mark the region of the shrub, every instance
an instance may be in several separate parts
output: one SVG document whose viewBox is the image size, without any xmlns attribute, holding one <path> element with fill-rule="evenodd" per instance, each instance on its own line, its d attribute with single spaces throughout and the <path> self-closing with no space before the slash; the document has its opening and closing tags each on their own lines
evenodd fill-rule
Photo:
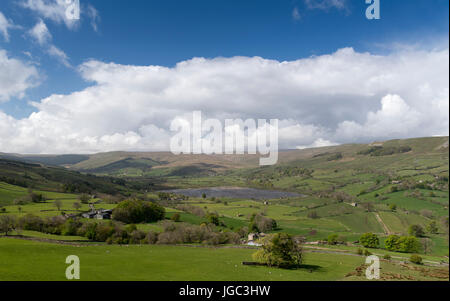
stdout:
<svg viewBox="0 0 450 301">
<path fill-rule="evenodd" d="M 144 222 L 148 223 L 157 221 L 163 219 L 165 214 L 165 209 L 162 207 L 154 203 L 141 201 L 142 200 L 127 200 L 119 203 L 117 207 L 113 211 L 113 219 L 127 223 L 140 223 Z"/>
<path fill-rule="evenodd" d="M 282 233 L 278 233 L 274 235 L 265 239 L 263 243 L 262 248 L 252 255 L 256 261 L 267 264 L 269 266 L 273 266 L 283 268 L 293 268 L 298 267 L 302 264 L 303 254 L 301 246 L 295 242 L 289 234 Z"/>
<path fill-rule="evenodd" d="M 359 248 L 358 248 L 356 252 L 356 254 L 361 255 L 363 255 L 363 249 Z"/>
<path fill-rule="evenodd" d="M 413 254 L 413 255 L 410 256 L 410 261 L 413 263 L 418 264 L 422 264 L 422 257 L 418 255 Z"/>
<path fill-rule="evenodd" d="M 382 257 L 386 260 L 390 260 L 391 258 L 392 257 L 388 254 L 386 254 Z"/>
<path fill-rule="evenodd" d="M 369 256 L 373 254 L 369 251 L 369 250 L 365 249 L 364 252 L 364 256 Z"/>
<path fill-rule="evenodd" d="M 362 245 L 367 248 L 377 248 L 379 245 L 379 239 L 377 235 L 372 233 L 366 233 L 362 235 L 359 240 L 361 244 Z"/>
</svg>

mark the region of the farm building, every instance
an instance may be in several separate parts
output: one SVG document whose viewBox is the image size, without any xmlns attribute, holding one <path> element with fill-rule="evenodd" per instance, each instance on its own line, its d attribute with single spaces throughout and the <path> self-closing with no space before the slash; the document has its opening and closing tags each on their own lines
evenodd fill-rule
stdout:
<svg viewBox="0 0 450 301">
<path fill-rule="evenodd" d="M 111 209 L 100 209 L 96 210 L 93 210 L 89 212 L 85 213 L 82 214 L 82 217 L 92 219 L 111 219 L 112 211 Z"/>
</svg>

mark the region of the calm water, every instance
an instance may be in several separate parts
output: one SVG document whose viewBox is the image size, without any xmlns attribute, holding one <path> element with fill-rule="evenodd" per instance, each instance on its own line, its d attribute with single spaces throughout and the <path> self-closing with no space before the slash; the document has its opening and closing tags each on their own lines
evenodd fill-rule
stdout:
<svg viewBox="0 0 450 301">
<path fill-rule="evenodd" d="M 296 193 L 288 192 L 272 190 L 266 190 L 250 188 L 232 187 L 212 187 L 208 188 L 200 188 L 182 189 L 166 190 L 166 192 L 170 192 L 174 193 L 188 196 L 193 197 L 201 197 L 205 193 L 207 197 L 216 197 L 243 198 L 259 200 L 266 199 L 273 199 L 289 197 L 298 197 L 303 195 Z"/>
</svg>

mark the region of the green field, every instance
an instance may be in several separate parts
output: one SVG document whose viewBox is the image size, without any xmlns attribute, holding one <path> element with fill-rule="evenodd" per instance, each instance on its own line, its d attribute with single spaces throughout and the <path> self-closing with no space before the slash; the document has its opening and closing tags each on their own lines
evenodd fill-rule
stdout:
<svg viewBox="0 0 450 301">
<path fill-rule="evenodd" d="M 409 261 L 409 254 L 390 252 L 384 249 L 384 241 L 389 234 L 407 235 L 410 226 L 419 224 L 425 231 L 419 242 L 428 246 L 418 252 L 430 264 L 448 263 L 449 246 L 448 239 L 449 194 L 448 185 L 448 145 L 448 137 L 386 141 L 382 147 L 391 148 L 409 146 L 411 151 L 386 155 L 371 155 L 366 152 L 370 145 L 346 145 L 294 151 L 281 152 L 278 165 L 257 168 L 254 156 L 236 156 L 232 161 L 230 156 L 190 156 L 177 157 L 167 153 L 128 153 L 118 152 L 84 156 L 54 157 L 29 157 L 36 162 L 61 162 L 70 168 L 52 167 L 0 159 L 0 215 L 12 215 L 20 218 L 29 213 L 45 218 L 69 214 L 80 214 L 91 209 L 84 203 L 78 211 L 73 206 L 79 199 L 81 193 L 96 195 L 90 201 L 96 208 L 115 209 L 118 199 L 141 198 L 162 204 L 166 211 L 165 220 L 153 223 L 136 224 L 137 229 L 144 232 L 163 232 L 175 213 L 179 214 L 181 224 L 203 226 L 209 223 L 208 215 L 216 212 L 220 222 L 216 227 L 217 231 L 244 233 L 240 238 L 242 243 L 246 241 L 251 215 L 256 214 L 275 220 L 277 227 L 267 233 L 286 233 L 301 237 L 307 243 L 319 246 L 317 250 L 331 249 L 332 254 L 318 253 L 309 247 L 305 260 L 306 268 L 295 270 L 242 266 L 242 261 L 250 261 L 254 250 L 229 246 L 225 248 L 151 245 L 110 245 L 90 241 L 84 236 L 64 236 L 17 229 L 13 234 L 20 235 L 17 239 L 0 238 L 0 257 L 5 260 L 0 263 L 0 280 L 64 280 L 64 258 L 72 253 L 80 256 L 83 263 L 83 280 L 364 280 L 362 276 L 354 275 L 355 269 L 363 263 L 363 258 L 356 255 L 361 235 L 368 232 L 376 233 L 380 239 L 380 247 L 370 251 L 381 256 L 388 254 L 402 261 Z M 160 198 L 158 193 L 160 189 L 217 187 L 244 187 L 295 192 L 303 196 L 259 200 L 226 196 L 214 198 L 210 196 L 166 199 Z M 420 280 L 432 280 L 432 274 L 399 265 L 392 262 L 383 262 L 391 275 L 383 280 L 395 280 L 394 273 Z M 14 201 L 32 192 L 45 196 L 45 202 L 17 205 Z M 335 246 L 322 244 L 331 234 L 336 234 L 345 244 Z M 436 222 L 438 232 L 428 232 L 428 224 Z M 57 209 L 54 202 L 61 202 L 61 209 Z M 27 273 L 28 261 L 34 262 Z M 333 156 L 340 152 L 339 160 Z M 49 270 L 42 274 L 45 265 Z M 72 241 L 80 245 L 68 245 Z"/>
</svg>

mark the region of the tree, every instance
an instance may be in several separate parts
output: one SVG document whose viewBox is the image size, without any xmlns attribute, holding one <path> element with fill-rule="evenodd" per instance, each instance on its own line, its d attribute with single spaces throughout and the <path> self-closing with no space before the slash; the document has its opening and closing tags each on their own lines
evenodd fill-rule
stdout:
<svg viewBox="0 0 450 301">
<path fill-rule="evenodd" d="M 395 204 L 390 204 L 389 209 L 394 212 L 396 211 L 397 207 L 397 205 Z"/>
<path fill-rule="evenodd" d="M 417 237 L 423 237 L 424 235 L 424 230 L 422 226 L 418 225 L 411 225 L 408 230 L 409 235 Z"/>
<path fill-rule="evenodd" d="M 215 213 L 209 213 L 207 216 L 208 222 L 217 226 L 220 224 L 219 216 Z"/>
<path fill-rule="evenodd" d="M 423 250 L 424 254 L 428 254 L 431 253 L 434 245 L 434 243 L 431 239 L 427 238 L 424 238 L 420 239 L 420 240 Z"/>
<path fill-rule="evenodd" d="M 363 208 L 367 210 L 367 212 L 373 212 L 374 210 L 374 205 L 370 202 L 364 202 L 366 203 L 362 203 Z"/>
<path fill-rule="evenodd" d="M 309 213 L 308 211 L 307 217 L 312 219 L 316 219 L 319 218 L 319 217 L 316 211 L 310 211 Z"/>
<path fill-rule="evenodd" d="M 42 194 L 32 193 L 31 192 L 30 197 L 31 201 L 35 203 L 42 203 L 46 201 L 46 199 Z"/>
<path fill-rule="evenodd" d="M 151 202 L 147 202 L 140 200 L 126 200 L 119 203 L 113 211 L 113 219 L 127 223 L 138 223 L 147 222 L 145 223 L 155 222 L 163 219 L 165 215 L 165 209 L 159 205 Z"/>
<path fill-rule="evenodd" d="M 252 232 L 265 232 L 273 230 L 277 228 L 277 224 L 275 220 L 271 218 L 263 216 L 263 215 L 259 213 L 257 214 L 254 213 L 250 218 L 249 230 Z"/>
<path fill-rule="evenodd" d="M 385 241 L 385 248 L 390 251 L 403 252 L 408 253 L 412 253 L 419 252 L 421 245 L 419 241 L 416 237 L 412 236 L 405 236 L 389 235 Z"/>
<path fill-rule="evenodd" d="M 205 199 L 206 199 L 206 193 L 202 193 L 202 198 Z"/>
<path fill-rule="evenodd" d="M 263 242 L 262 248 L 253 254 L 253 258 L 257 261 L 268 265 L 283 268 L 295 268 L 300 266 L 302 262 L 303 256 L 303 252 L 300 244 L 296 243 L 290 235 L 285 233 L 277 233 L 277 234 L 267 237 Z"/>
<path fill-rule="evenodd" d="M 180 221 L 180 217 L 181 218 L 179 213 L 176 213 L 172 215 L 171 220 L 175 222 L 179 222 Z"/>
<path fill-rule="evenodd" d="M 6 215 L 1 215 L 0 218 L 0 233 L 5 233 L 6 237 L 8 234 L 8 233 L 15 229 L 17 224 L 16 219 L 14 216 Z"/>
<path fill-rule="evenodd" d="M 55 200 L 54 202 L 54 206 L 56 207 L 58 211 L 60 211 L 62 206 L 62 201 L 60 200 Z"/>
<path fill-rule="evenodd" d="M 328 237 L 327 241 L 329 245 L 336 245 L 338 242 L 338 235 L 336 234 L 330 234 Z"/>
<path fill-rule="evenodd" d="M 422 264 L 422 257 L 418 255 L 414 255 L 416 254 L 412 255 L 411 254 L 410 261 L 413 263 L 418 264 Z"/>
<path fill-rule="evenodd" d="M 79 202 L 74 202 L 73 205 L 72 205 L 75 210 L 79 210 L 82 206 Z"/>
<path fill-rule="evenodd" d="M 91 199 L 91 198 L 88 194 L 84 193 L 82 194 L 78 197 L 78 198 L 82 204 L 88 204 Z"/>
<path fill-rule="evenodd" d="M 377 248 L 379 245 L 379 239 L 377 235 L 372 233 L 365 233 L 360 237 L 359 241 L 361 244 L 362 245 L 367 248 Z"/>
<path fill-rule="evenodd" d="M 399 239 L 400 237 L 396 235 L 391 235 L 387 237 L 385 241 L 385 247 L 387 250 L 394 251 L 399 251 L 400 248 L 399 243 Z"/>
<path fill-rule="evenodd" d="M 438 231 L 438 227 L 436 221 L 431 221 L 427 227 L 427 232 L 428 232 L 432 234 L 437 234 L 439 230 Z"/>
</svg>

